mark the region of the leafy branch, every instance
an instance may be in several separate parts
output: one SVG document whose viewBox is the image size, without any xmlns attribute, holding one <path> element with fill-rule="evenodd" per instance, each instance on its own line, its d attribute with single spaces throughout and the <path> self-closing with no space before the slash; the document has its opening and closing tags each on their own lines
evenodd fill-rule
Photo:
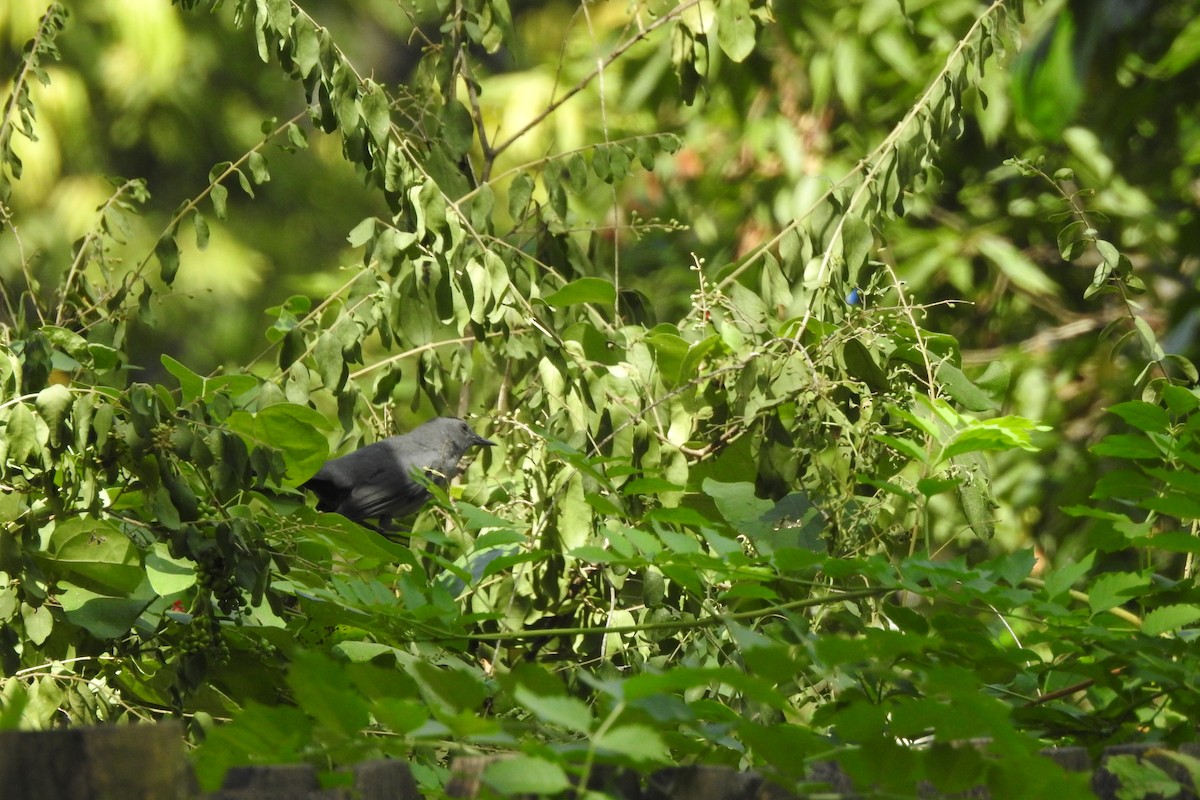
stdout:
<svg viewBox="0 0 1200 800">
<path fill-rule="evenodd" d="M 66 25 L 67 10 L 60 3 L 52 3 L 43 14 L 34 37 L 25 45 L 21 65 L 14 78 L 11 92 L 0 115 L 0 161 L 14 179 L 20 179 L 22 172 L 22 162 L 13 150 L 12 139 L 14 131 L 19 131 L 30 141 L 36 140 L 35 124 L 35 111 L 30 95 L 29 86 L 30 78 L 35 77 L 44 85 L 49 84 L 49 77 L 41 65 L 44 58 L 58 59 L 59 55 L 55 41 Z M 9 178 L 0 170 L 0 200 L 7 201 L 10 189 Z"/>
<path fill-rule="evenodd" d="M 1183 356 L 1165 353 L 1151 327 L 1138 312 L 1139 307 L 1132 296 L 1146 293 L 1145 283 L 1134 273 L 1130 259 L 1111 242 L 1102 238 L 1079 199 L 1082 192 L 1071 192 L 1061 183 L 1074 177 L 1073 171 L 1065 168 L 1059 170 L 1052 176 L 1046 173 L 1038 163 L 1026 159 L 1012 158 L 1005 162 L 1024 176 L 1034 177 L 1046 184 L 1068 205 L 1073 220 L 1061 228 L 1058 235 L 1059 252 L 1064 261 L 1073 262 L 1080 258 L 1090 246 L 1100 256 L 1091 281 L 1084 293 L 1085 298 L 1114 292 L 1119 294 L 1129 329 L 1114 345 L 1117 349 L 1126 338 L 1137 337 L 1149 361 L 1135 380 L 1135 386 L 1145 386 L 1150 392 L 1157 381 L 1170 383 L 1174 380 L 1167 363 L 1173 363 L 1182 373 L 1187 382 L 1194 383 L 1200 379 L 1200 373 L 1192 362 Z M 1155 380 L 1149 380 L 1150 371 L 1156 371 L 1159 377 Z"/>
</svg>

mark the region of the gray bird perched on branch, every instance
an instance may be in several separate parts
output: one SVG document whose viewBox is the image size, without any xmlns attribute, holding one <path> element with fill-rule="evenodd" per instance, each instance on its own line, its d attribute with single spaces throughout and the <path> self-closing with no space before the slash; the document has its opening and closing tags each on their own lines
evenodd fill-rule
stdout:
<svg viewBox="0 0 1200 800">
<path fill-rule="evenodd" d="M 390 437 L 366 446 L 347 455 L 329 461 L 302 486 L 318 496 L 317 510 L 336 512 L 352 520 L 379 519 L 382 528 L 392 517 L 404 517 L 420 509 L 432 496 L 418 476 L 443 487 L 460 472 L 459 461 L 472 446 L 493 446 L 494 442 L 477 435 L 463 420 L 452 417 L 440 417 L 427 422 L 408 433 Z"/>
</svg>

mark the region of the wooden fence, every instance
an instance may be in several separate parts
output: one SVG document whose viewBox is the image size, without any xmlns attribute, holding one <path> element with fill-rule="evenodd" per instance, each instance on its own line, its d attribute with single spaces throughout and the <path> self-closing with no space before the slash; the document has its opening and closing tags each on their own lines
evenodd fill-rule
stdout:
<svg viewBox="0 0 1200 800">
<path fill-rule="evenodd" d="M 322 789 L 315 768 L 297 764 L 235 768 L 227 775 L 222 789 L 213 795 L 200 793 L 181 744 L 182 729 L 175 722 L 156 725 L 112 726 L 32 732 L 0 732 L 0 800 L 423 800 L 406 762 L 390 760 L 367 761 L 347 769 L 343 787 Z M 598 767 L 590 785 L 623 800 L 799 800 L 805 798 L 772 783 L 755 773 L 742 773 L 721 767 L 684 766 L 643 774 Z M 1061 748 L 1045 754 L 1068 770 L 1092 773 L 1092 789 L 1100 800 L 1115 800 L 1122 789 L 1119 778 L 1103 766 L 1116 755 L 1152 762 L 1182 787 L 1182 792 L 1167 796 L 1177 800 L 1197 797 L 1197 788 L 1178 759 L 1151 745 L 1128 745 L 1108 748 L 1093 762 L 1084 748 Z M 480 797 L 483 771 L 498 757 L 461 757 L 453 761 L 447 795 L 457 798 Z M 857 798 L 871 793 L 859 794 L 834 764 L 819 764 L 810 777 L 826 786 L 812 797 Z M 1200 745 L 1184 745 L 1171 752 L 1200 759 Z M 982 787 L 960 796 L 988 800 L 990 794 Z M 1126 787 L 1122 797 L 1139 796 Z M 923 797 L 941 797 L 930 789 Z"/>
</svg>

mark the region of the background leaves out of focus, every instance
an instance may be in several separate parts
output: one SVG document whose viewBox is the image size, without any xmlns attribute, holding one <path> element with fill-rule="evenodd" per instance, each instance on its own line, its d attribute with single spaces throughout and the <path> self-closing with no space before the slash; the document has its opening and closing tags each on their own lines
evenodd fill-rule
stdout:
<svg viewBox="0 0 1200 800">
<path fill-rule="evenodd" d="M 447 752 L 517 751 L 523 760 L 484 779 L 499 794 L 560 792 L 601 764 L 719 763 L 759 769 L 798 787 L 811 760 L 835 758 L 859 783 L 907 797 L 923 779 L 948 792 L 984 783 L 1007 796 L 1087 796 L 1083 785 L 1035 755 L 1046 744 L 1195 740 L 1197 670 L 1188 653 L 1200 613 L 1194 570 L 1200 489 L 1196 372 L 1200 259 L 1200 6 L 1193 0 L 771 2 L 767 0 L 370 0 L 11 1 L 0 6 L 5 101 L 0 140 L 0 724 L 30 727 L 182 716 L 206 786 L 233 764 L 306 759 L 331 767 L 382 754 L 409 758 L 427 791 L 443 787 Z M 460 415 L 498 444 L 392 539 L 310 507 L 298 486 L 329 457 L 437 415 Z"/>
</svg>

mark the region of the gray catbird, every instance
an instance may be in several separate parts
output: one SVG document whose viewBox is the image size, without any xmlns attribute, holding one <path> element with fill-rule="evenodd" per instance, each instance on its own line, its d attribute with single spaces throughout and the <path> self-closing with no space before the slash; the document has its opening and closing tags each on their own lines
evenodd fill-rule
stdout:
<svg viewBox="0 0 1200 800">
<path fill-rule="evenodd" d="M 378 518 L 382 527 L 393 517 L 403 517 L 420 509 L 432 496 L 416 476 L 421 475 L 443 487 L 458 474 L 460 460 L 468 449 L 474 446 L 494 446 L 493 442 L 479 436 L 460 418 L 440 417 L 425 423 L 406 434 L 389 437 L 326 463 L 303 487 L 314 492 L 318 498 L 317 510 L 337 512 L 354 521 Z"/>
</svg>

